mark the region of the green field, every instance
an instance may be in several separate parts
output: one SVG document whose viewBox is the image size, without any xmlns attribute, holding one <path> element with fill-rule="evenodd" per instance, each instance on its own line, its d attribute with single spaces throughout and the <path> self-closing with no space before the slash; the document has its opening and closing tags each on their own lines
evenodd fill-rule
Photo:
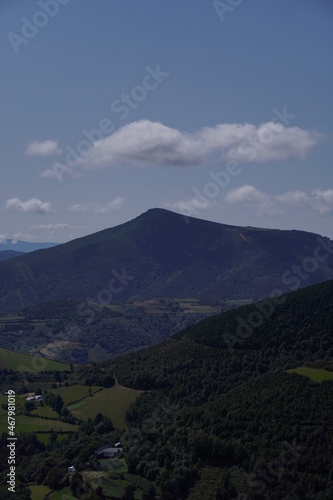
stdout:
<svg viewBox="0 0 333 500">
<path fill-rule="evenodd" d="M 58 418 L 58 414 L 49 406 L 38 406 L 36 409 L 31 411 L 32 416 L 33 415 L 37 415 L 41 417 L 47 417 L 56 419 Z"/>
<path fill-rule="evenodd" d="M 117 429 L 126 429 L 125 415 L 131 403 L 133 403 L 141 391 L 133 390 L 116 384 L 114 387 L 108 389 L 104 389 L 96 394 L 70 406 L 67 407 L 73 415 L 78 418 L 86 421 L 89 417 L 94 418 L 98 412 L 110 418 Z"/>
<path fill-rule="evenodd" d="M 0 369 L 12 369 L 18 372 L 30 372 L 53 371 L 69 371 L 70 367 L 68 364 L 30 355 L 18 353 L 4 349 L 0 348 Z"/>
<path fill-rule="evenodd" d="M 59 395 L 63 398 L 65 406 L 73 402 L 89 396 L 89 388 L 92 394 L 101 389 L 99 386 L 93 386 L 89 387 L 84 385 L 74 385 L 67 387 L 63 387 L 56 389 L 52 389 L 51 391 L 55 396 Z"/>
<path fill-rule="evenodd" d="M 70 492 L 69 488 L 65 488 L 60 491 L 54 491 L 50 496 L 49 494 L 48 500 L 77 500 Z"/>
<path fill-rule="evenodd" d="M 333 372 L 325 370 L 326 369 L 320 369 L 305 367 L 300 367 L 293 369 L 287 371 L 290 373 L 295 373 L 309 378 L 313 381 L 317 382 L 321 382 L 325 380 L 333 380 Z"/>
<path fill-rule="evenodd" d="M 51 431 L 50 433 L 38 433 L 37 437 L 39 438 L 37 439 L 45 445 L 49 444 L 51 435 Z M 57 435 L 57 441 L 59 442 L 68 438 L 70 433 L 66 433 L 64 432 L 60 434 L 59 432 Z"/>
<path fill-rule="evenodd" d="M 32 485 L 28 488 L 31 490 L 31 499 L 34 500 L 44 500 L 46 493 L 47 495 L 50 491 L 50 490 L 47 486 L 39 485 Z"/>
<path fill-rule="evenodd" d="M 38 418 L 35 418 L 23 415 L 18 415 L 16 418 L 16 434 L 23 432 L 28 433 L 40 431 L 73 431 L 77 431 L 77 425 L 73 425 L 57 420 L 50 420 Z M 0 433 L 8 431 L 8 423 L 7 416 L 0 416 Z"/>
<path fill-rule="evenodd" d="M 171 314 L 175 315 L 184 314 L 215 314 L 220 312 L 220 307 L 223 301 L 221 303 L 212 305 L 210 304 L 201 304 L 199 300 L 195 298 L 157 298 L 149 300 L 129 302 L 122 304 L 112 304 L 105 306 L 114 311 L 125 315 L 132 314 L 136 314 L 139 309 L 146 315 L 158 315 Z"/>
</svg>

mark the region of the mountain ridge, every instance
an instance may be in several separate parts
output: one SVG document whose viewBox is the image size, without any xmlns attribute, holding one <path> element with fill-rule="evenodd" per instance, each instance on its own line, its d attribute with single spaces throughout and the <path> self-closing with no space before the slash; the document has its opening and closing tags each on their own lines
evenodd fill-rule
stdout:
<svg viewBox="0 0 333 500">
<path fill-rule="evenodd" d="M 294 230 L 290 231 L 232 226 L 184 216 L 164 209 L 151 209 L 135 218 L 118 226 L 94 233 L 48 249 L 39 250 L 22 256 L 15 260 L 0 263 L 0 311 L 33 305 L 43 302 L 66 298 L 105 300 L 112 301 L 112 290 L 121 290 L 121 300 L 148 299 L 156 297 L 196 297 L 246 299 L 267 297 L 275 288 L 283 286 L 282 291 L 288 291 L 288 284 L 282 282 L 283 274 L 306 259 L 312 259 L 320 237 L 324 245 L 330 242 L 313 233 Z M 333 278 L 333 261 L 327 259 L 318 263 L 317 268 L 301 281 L 300 287 Z"/>
<path fill-rule="evenodd" d="M 29 242 L 21 240 L 16 241 L 15 243 L 13 239 L 6 239 L 6 242 L 0 242 L 0 252 L 2 251 L 11 250 L 20 252 L 24 253 L 31 252 L 36 250 L 50 248 L 57 245 L 59 243 L 45 242 Z"/>
</svg>

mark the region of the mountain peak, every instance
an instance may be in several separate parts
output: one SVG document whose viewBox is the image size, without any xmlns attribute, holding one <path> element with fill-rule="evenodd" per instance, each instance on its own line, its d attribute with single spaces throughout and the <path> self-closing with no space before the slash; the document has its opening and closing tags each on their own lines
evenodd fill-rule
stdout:
<svg viewBox="0 0 333 500">
<path fill-rule="evenodd" d="M 158 297 L 177 297 L 221 299 L 247 299 L 267 297 L 277 288 L 284 292 L 289 291 L 288 282 L 293 286 L 297 282 L 301 287 L 333 278 L 333 265 L 328 259 L 303 281 L 292 272 L 295 266 L 302 264 L 304 256 L 312 256 L 318 244 L 318 235 L 297 231 L 269 230 L 232 226 L 185 216 L 162 208 L 152 208 L 129 222 L 38 252 L 34 252 L 0 263 L 0 306 L 2 310 L 32 305 L 47 301 L 68 298 L 85 300 L 96 295 L 107 286 L 112 278 L 111 274 L 124 272 L 133 277 L 126 286 L 121 281 L 122 300 L 152 299 Z M 289 282 L 282 279 L 288 270 Z"/>
</svg>

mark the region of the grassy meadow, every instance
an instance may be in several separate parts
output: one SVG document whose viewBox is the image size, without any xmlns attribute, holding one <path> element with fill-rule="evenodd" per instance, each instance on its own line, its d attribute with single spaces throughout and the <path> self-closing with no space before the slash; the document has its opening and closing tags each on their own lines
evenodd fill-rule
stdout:
<svg viewBox="0 0 333 500">
<path fill-rule="evenodd" d="M 16 415 L 16 434 L 19 434 L 21 432 L 28 433 L 42 431 L 51 431 L 51 430 L 60 432 L 61 431 L 65 432 L 70 431 L 76 431 L 78 427 L 75 425 L 70 424 L 56 420 L 49 420 L 36 417 L 36 418 L 31 417 L 24 415 Z M 8 429 L 8 424 L 7 415 L 0 416 L 0 433 L 4 432 L 7 433 Z"/>
<path fill-rule="evenodd" d="M 89 417 L 94 418 L 99 412 L 110 418 L 117 429 L 126 429 L 125 415 L 131 403 L 133 403 L 141 391 L 126 388 L 118 384 L 110 388 L 102 390 L 85 398 L 83 400 L 68 406 L 69 411 L 78 419 L 87 420 Z"/>
<path fill-rule="evenodd" d="M 101 390 L 100 386 L 94 386 L 90 387 L 83 385 L 74 385 L 67 387 L 61 387 L 56 389 L 52 389 L 52 393 L 56 396 L 59 395 L 63 398 L 65 406 L 81 399 L 88 397 L 90 393 L 92 394 Z"/>
<path fill-rule="evenodd" d="M 0 369 L 11 369 L 18 372 L 30 372 L 53 371 L 69 371 L 70 367 L 68 364 L 26 354 L 17 353 L 15 352 L 0 348 Z"/>
<path fill-rule="evenodd" d="M 325 380 L 333 380 L 333 372 L 328 370 L 315 368 L 306 367 L 302 366 L 304 367 L 300 367 L 293 369 L 287 371 L 290 373 L 295 373 L 310 378 L 312 381 L 317 382 L 321 382 Z"/>
</svg>

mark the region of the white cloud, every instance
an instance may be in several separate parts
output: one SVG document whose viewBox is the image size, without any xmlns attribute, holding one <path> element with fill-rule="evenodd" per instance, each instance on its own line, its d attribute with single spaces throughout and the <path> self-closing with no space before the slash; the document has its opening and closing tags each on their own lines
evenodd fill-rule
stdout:
<svg viewBox="0 0 333 500">
<path fill-rule="evenodd" d="M 323 191 L 319 189 L 314 189 L 311 194 L 311 199 L 312 207 L 323 215 L 333 212 L 333 189 Z"/>
<path fill-rule="evenodd" d="M 56 169 L 57 168 L 52 169 L 48 169 L 41 172 L 38 177 L 41 178 L 56 179 L 60 181 L 61 183 L 64 173 L 65 173 L 73 178 L 78 178 L 82 177 L 82 173 L 75 170 L 72 168 L 66 167 L 62 170 Z"/>
<path fill-rule="evenodd" d="M 161 123 L 142 120 L 124 126 L 109 136 L 94 143 L 90 152 L 80 159 L 79 163 L 88 167 L 111 166 L 117 166 L 125 164 L 143 165 L 176 165 L 180 166 L 204 164 L 212 155 L 218 155 L 223 159 L 232 159 L 243 162 L 282 160 L 290 158 L 303 158 L 319 141 L 322 137 L 317 133 L 300 129 L 296 127 L 285 127 L 280 123 L 268 122 L 257 126 L 250 124 L 219 124 L 214 127 L 205 127 L 196 132 L 190 133 L 165 126 Z"/>
<path fill-rule="evenodd" d="M 59 174 L 57 174 L 54 170 L 50 169 L 48 169 L 46 170 L 41 172 L 39 175 L 40 178 L 46 178 L 55 179 L 59 179 Z"/>
<path fill-rule="evenodd" d="M 284 203 L 289 205 L 296 206 L 301 208 L 307 206 L 318 212 L 322 215 L 326 215 L 333 211 L 333 189 L 323 190 L 319 189 L 315 189 L 309 194 L 300 191 L 290 192 L 275 197 L 280 203 Z"/>
<path fill-rule="evenodd" d="M 310 151 L 323 137 L 316 132 L 303 130 L 298 127 L 285 127 L 280 123 L 268 122 L 262 124 L 258 127 L 251 126 L 252 128 L 249 132 L 248 136 L 243 139 L 242 143 L 230 148 L 226 155 L 227 159 L 231 159 L 241 162 L 250 162 L 255 161 L 260 162 L 284 160 L 292 158 L 304 158 Z"/>
<path fill-rule="evenodd" d="M 274 198 L 268 195 L 257 189 L 253 186 L 249 185 L 245 185 L 230 191 L 225 195 L 225 201 L 235 204 L 243 204 L 253 206 L 255 207 L 257 215 L 265 215 L 263 214 L 274 215 L 281 214 L 284 212 L 276 205 Z"/>
<path fill-rule="evenodd" d="M 250 185 L 245 185 L 238 188 L 232 190 L 228 192 L 225 196 L 225 200 L 232 203 L 241 203 L 253 205 L 266 204 L 270 203 L 270 198 L 269 196 Z"/>
<path fill-rule="evenodd" d="M 37 240 L 37 238 L 33 235 L 28 234 L 19 232 L 20 233 L 15 233 L 12 238 L 12 244 L 16 244 L 19 241 L 32 242 L 36 242 Z"/>
<path fill-rule="evenodd" d="M 55 224 L 42 224 L 30 226 L 32 229 L 51 230 L 71 229 L 76 229 L 80 227 L 76 226 L 71 226 L 66 223 L 57 223 Z"/>
<path fill-rule="evenodd" d="M 250 185 L 245 185 L 228 192 L 224 197 L 225 201 L 236 204 L 254 205 L 260 208 L 262 213 L 274 214 L 279 213 L 283 213 L 282 209 L 286 205 L 301 208 L 308 207 L 318 212 L 322 215 L 326 215 L 333 212 L 333 189 L 325 190 L 315 189 L 309 194 L 303 191 L 289 191 L 280 195 L 270 195 L 262 192 Z"/>
<path fill-rule="evenodd" d="M 61 154 L 61 150 L 58 146 L 58 142 L 54 140 L 47 140 L 41 141 L 35 140 L 29 144 L 25 152 L 26 155 L 31 156 L 52 156 Z"/>
<path fill-rule="evenodd" d="M 109 202 L 102 204 L 94 203 L 90 203 L 80 204 L 80 203 L 70 206 L 70 209 L 75 212 L 88 212 L 98 214 L 106 214 L 118 209 L 125 205 L 125 197 L 118 196 L 113 200 Z"/>
<path fill-rule="evenodd" d="M 2 234 L 0 234 L 0 244 L 2 244 L 6 243 L 7 237 L 6 235 Z"/>
<path fill-rule="evenodd" d="M 78 203 L 70 206 L 70 210 L 74 211 L 75 212 L 80 212 L 89 211 L 89 206 L 91 206 L 91 204 L 82 204 Z"/>
<path fill-rule="evenodd" d="M 302 191 L 289 191 L 281 195 L 276 195 L 275 198 L 280 203 L 289 205 L 294 206 L 303 207 L 309 204 L 310 198 L 308 194 Z"/>
<path fill-rule="evenodd" d="M 19 212 L 30 213 L 34 213 L 43 215 L 51 212 L 51 206 L 49 202 L 43 202 L 37 198 L 33 198 L 29 200 L 25 201 L 21 201 L 21 200 L 17 198 L 13 198 L 6 201 L 6 208 L 10 210 L 14 210 Z"/>
</svg>

